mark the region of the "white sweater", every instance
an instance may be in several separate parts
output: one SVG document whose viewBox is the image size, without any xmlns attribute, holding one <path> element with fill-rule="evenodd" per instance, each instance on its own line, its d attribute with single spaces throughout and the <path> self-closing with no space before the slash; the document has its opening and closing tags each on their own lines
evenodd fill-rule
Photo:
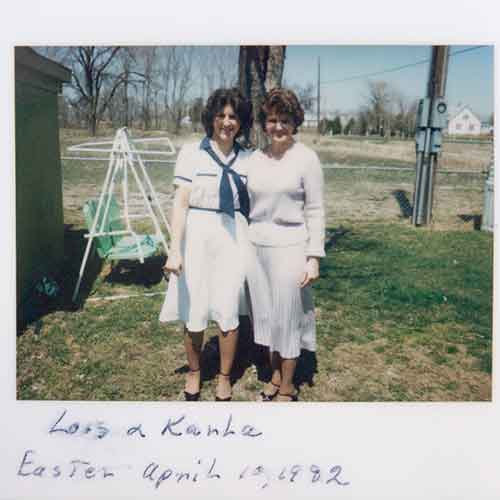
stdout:
<svg viewBox="0 0 500 500">
<path fill-rule="evenodd" d="M 302 143 L 295 143 L 280 160 L 272 159 L 260 151 L 255 152 L 248 160 L 248 189 L 250 197 L 250 218 L 249 237 L 253 243 L 265 246 L 288 246 L 306 242 L 306 255 L 321 257 L 325 256 L 324 245 L 325 223 L 323 172 L 317 154 Z"/>
</svg>

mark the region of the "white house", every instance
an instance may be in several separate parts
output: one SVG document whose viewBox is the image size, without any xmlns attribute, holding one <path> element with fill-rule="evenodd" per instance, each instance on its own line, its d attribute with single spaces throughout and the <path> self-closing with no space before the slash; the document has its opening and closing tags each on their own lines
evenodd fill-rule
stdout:
<svg viewBox="0 0 500 500">
<path fill-rule="evenodd" d="M 186 115 L 181 120 L 181 126 L 186 127 L 187 127 L 191 126 L 192 122 L 192 121 L 190 116 Z"/>
<path fill-rule="evenodd" d="M 320 118 L 321 120 L 325 119 L 331 121 L 333 121 L 337 116 L 340 118 L 342 129 L 346 126 L 352 116 L 353 117 L 355 115 L 347 113 L 342 113 L 337 110 L 325 110 L 320 112 Z M 305 112 L 303 127 L 308 128 L 317 128 L 318 123 L 317 118 L 317 112 L 314 110 Z"/>
<path fill-rule="evenodd" d="M 479 135 L 481 132 L 481 121 L 471 110 L 467 105 L 463 105 L 450 112 L 448 120 L 448 126 L 447 131 L 449 135 Z"/>
</svg>

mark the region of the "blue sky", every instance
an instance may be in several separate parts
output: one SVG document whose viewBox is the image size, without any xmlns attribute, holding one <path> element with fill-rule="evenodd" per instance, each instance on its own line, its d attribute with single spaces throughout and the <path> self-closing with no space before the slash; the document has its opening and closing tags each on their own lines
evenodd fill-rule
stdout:
<svg viewBox="0 0 500 500">
<path fill-rule="evenodd" d="M 385 70 L 430 59 L 431 51 L 430 46 L 418 45 L 399 46 L 395 45 L 375 46 L 360 45 L 300 46 L 289 45 L 287 49 L 284 77 L 287 85 L 313 83 L 316 93 L 317 69 L 318 56 L 321 60 L 321 75 L 322 107 L 329 110 L 354 111 L 363 103 L 367 94 L 367 78 L 358 78 L 343 82 L 334 81 Z M 467 104 L 483 119 L 488 118 L 494 108 L 493 89 L 493 46 L 488 46 L 450 57 L 447 84 L 447 98 L 450 105 Z M 409 98 L 419 98 L 424 96 L 429 69 L 429 62 L 397 71 L 369 77 L 373 80 L 385 80 Z M 472 47 L 473 46 L 450 46 L 451 53 Z"/>
</svg>

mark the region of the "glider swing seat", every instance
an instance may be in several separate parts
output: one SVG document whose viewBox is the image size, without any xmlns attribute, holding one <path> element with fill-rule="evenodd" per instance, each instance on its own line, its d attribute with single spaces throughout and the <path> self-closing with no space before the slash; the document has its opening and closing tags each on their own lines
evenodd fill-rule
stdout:
<svg viewBox="0 0 500 500">
<path fill-rule="evenodd" d="M 155 235 L 144 235 L 135 233 L 129 236 L 124 236 L 130 232 L 126 228 L 121 219 L 120 208 L 114 196 L 111 196 L 107 220 L 98 222 L 97 225 L 102 227 L 102 233 L 98 233 L 94 234 L 97 252 L 100 258 L 113 261 L 126 260 L 139 260 L 149 258 L 159 250 L 161 243 L 160 239 Z M 98 202 L 95 200 L 88 200 L 84 205 L 83 210 L 86 224 L 89 231 L 91 231 L 93 222 L 96 216 Z"/>
<path fill-rule="evenodd" d="M 99 257 L 112 261 L 131 260 L 138 260 L 143 264 L 145 259 L 159 252 L 162 247 L 168 256 L 169 249 L 159 221 L 161 221 L 167 234 L 170 234 L 170 228 L 148 174 L 141 156 L 145 154 L 173 156 L 176 150 L 168 138 L 159 138 L 131 140 L 127 128 L 125 127 L 118 130 L 113 141 L 87 143 L 69 147 L 68 151 L 77 151 L 110 153 L 105 181 L 98 200 L 90 200 L 85 203 L 83 209 L 85 220 L 89 233 L 84 236 L 88 239 L 72 299 L 75 303 L 77 298 L 87 261 L 94 241 Z M 129 174 L 132 174 L 145 206 L 146 214 L 131 214 L 129 199 Z M 132 228 L 131 219 L 150 217 L 155 229 L 155 234 L 138 234 Z M 133 143 L 166 141 L 169 151 L 138 150 Z M 122 211 L 113 193 L 116 182 L 121 183 Z M 111 149 L 101 148 L 110 145 Z"/>
</svg>

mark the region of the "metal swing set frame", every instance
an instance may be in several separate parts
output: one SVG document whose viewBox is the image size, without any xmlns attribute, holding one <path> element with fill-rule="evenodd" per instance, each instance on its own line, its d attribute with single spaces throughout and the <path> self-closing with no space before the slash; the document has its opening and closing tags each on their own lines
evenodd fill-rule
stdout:
<svg viewBox="0 0 500 500">
<path fill-rule="evenodd" d="M 167 156 L 171 157 L 175 155 L 175 148 L 168 137 L 157 138 L 131 139 L 127 128 L 123 127 L 117 130 L 113 141 L 92 142 L 76 145 L 68 148 L 68 152 L 82 152 L 109 153 L 108 165 L 104 183 L 102 187 L 90 230 L 85 236 L 88 240 L 86 246 L 72 298 L 74 303 L 77 299 L 86 265 L 88 260 L 94 239 L 102 237 L 119 237 L 130 236 L 132 243 L 132 251 L 133 257 L 143 263 L 145 256 L 140 236 L 132 228 L 131 219 L 148 217 L 152 220 L 155 230 L 155 238 L 162 246 L 167 256 L 169 251 L 168 245 L 160 223 L 163 223 L 166 233 L 170 236 L 171 229 L 162 209 L 157 195 L 147 171 L 142 155 Z M 125 225 L 125 229 L 115 230 L 106 229 L 113 193 L 117 182 L 120 182 L 123 202 L 122 212 Z M 129 186 L 129 177 L 131 173 L 143 199 L 147 212 L 139 215 L 130 213 Z M 169 150 L 140 150 L 135 147 L 135 143 L 151 143 L 162 142 L 167 144 Z M 94 158 L 91 160 L 106 160 L 106 158 Z"/>
</svg>

